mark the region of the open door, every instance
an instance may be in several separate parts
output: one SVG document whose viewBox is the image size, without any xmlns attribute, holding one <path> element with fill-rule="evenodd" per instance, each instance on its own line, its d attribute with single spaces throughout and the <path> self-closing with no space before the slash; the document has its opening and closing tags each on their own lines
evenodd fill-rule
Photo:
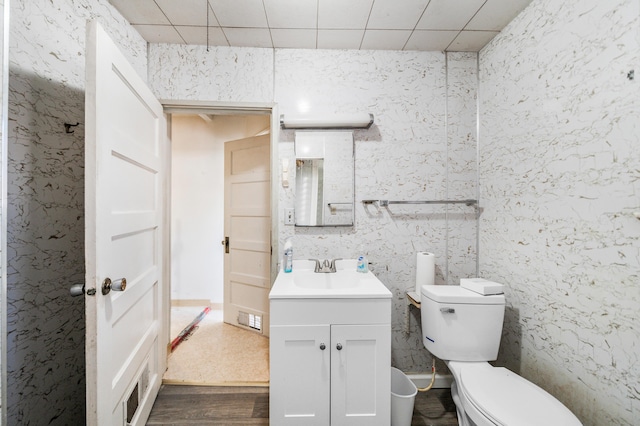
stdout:
<svg viewBox="0 0 640 426">
<path fill-rule="evenodd" d="M 95 426 L 128 425 L 144 425 L 158 392 L 165 367 L 168 338 L 162 319 L 165 278 L 163 247 L 165 235 L 166 142 L 166 123 L 161 105 L 97 22 L 89 22 L 87 29 L 86 58 L 86 149 L 85 154 L 86 348 L 87 424 Z"/>
<path fill-rule="evenodd" d="M 224 223 L 225 235 L 224 286 L 224 322 L 269 335 L 269 302 L 268 297 L 271 281 L 271 229 L 270 134 L 225 142 L 225 216 Z"/>
</svg>

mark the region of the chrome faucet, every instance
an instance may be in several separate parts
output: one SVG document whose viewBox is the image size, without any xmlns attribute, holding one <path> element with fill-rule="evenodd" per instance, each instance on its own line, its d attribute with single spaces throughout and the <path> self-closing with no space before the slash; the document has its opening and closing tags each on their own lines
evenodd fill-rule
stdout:
<svg viewBox="0 0 640 426">
<path fill-rule="evenodd" d="M 331 259 L 333 260 L 326 259 L 322 262 L 318 259 L 308 259 L 315 262 L 314 273 L 336 273 L 336 261 L 342 259 Z"/>
</svg>

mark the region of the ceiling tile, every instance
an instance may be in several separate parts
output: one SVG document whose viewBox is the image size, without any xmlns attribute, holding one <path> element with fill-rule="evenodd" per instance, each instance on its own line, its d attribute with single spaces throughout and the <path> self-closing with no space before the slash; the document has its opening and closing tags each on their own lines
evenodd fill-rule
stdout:
<svg viewBox="0 0 640 426">
<path fill-rule="evenodd" d="M 207 33 L 206 27 L 196 26 L 177 26 L 175 27 L 187 44 L 206 45 Z M 209 46 L 227 46 L 229 45 L 221 28 L 217 27 L 209 27 Z"/>
<path fill-rule="evenodd" d="M 299 0 L 264 0 L 264 4 L 267 16 L 268 22 L 270 28 L 316 28 L 317 24 L 317 0 L 309 0 L 302 2 Z"/>
<path fill-rule="evenodd" d="M 419 30 L 414 30 L 405 47 L 404 50 L 435 51 L 444 51 L 456 37 L 460 31 L 441 31 Z"/>
<path fill-rule="evenodd" d="M 265 28 L 227 28 L 223 27 L 222 29 L 231 46 L 268 48 L 272 48 L 273 46 L 269 30 Z"/>
<path fill-rule="evenodd" d="M 135 1 L 127 0 L 110 0 L 110 3 L 132 24 L 149 24 L 156 25 L 171 24 L 157 5 L 153 0 L 139 0 Z"/>
<path fill-rule="evenodd" d="M 169 20 L 174 25 L 207 26 L 207 11 L 209 14 L 209 25 L 214 26 L 218 24 L 215 17 L 208 6 L 207 0 L 182 0 L 178 2 L 174 0 L 155 0 Z"/>
<path fill-rule="evenodd" d="M 365 29 L 371 9 L 374 0 L 319 0 L 318 9 L 318 28 L 323 29 Z"/>
<path fill-rule="evenodd" d="M 530 4 L 532 0 L 488 0 L 485 4 L 473 18 L 465 29 L 474 30 L 488 30 L 499 31 L 525 8 Z"/>
<path fill-rule="evenodd" d="M 202 45 L 206 45 L 206 27 L 198 26 L 175 26 L 175 28 L 185 41 L 188 44 Z"/>
<path fill-rule="evenodd" d="M 454 1 L 448 0 L 431 0 L 429 4 L 417 25 L 416 29 L 441 30 L 462 30 L 465 26 L 486 0 L 458 0 Z"/>
<path fill-rule="evenodd" d="M 402 50 L 411 34 L 411 30 L 366 30 L 363 41 L 362 42 L 361 49 L 390 50 Z"/>
<path fill-rule="evenodd" d="M 458 51 L 477 52 L 499 33 L 498 31 L 470 31 L 464 30 L 459 34 L 447 49 L 447 51 Z"/>
<path fill-rule="evenodd" d="M 403 0 L 400 7 L 397 0 L 376 0 L 373 5 L 370 17 L 367 25 L 367 29 L 402 29 L 413 30 L 415 27 L 429 1 L 430 0 Z"/>
<path fill-rule="evenodd" d="M 229 43 L 223 31 L 220 27 L 209 27 L 209 45 L 214 46 L 229 46 Z"/>
<path fill-rule="evenodd" d="M 173 26 L 167 25 L 132 25 L 139 32 L 142 37 L 150 43 L 186 44 L 185 42 Z"/>
<path fill-rule="evenodd" d="M 264 8 L 262 0 L 209 0 L 212 9 L 221 27 L 257 28 L 267 28 L 267 22 Z"/>
<path fill-rule="evenodd" d="M 271 28 L 271 35 L 273 42 L 273 46 L 276 48 L 297 48 L 316 49 L 316 29 L 283 29 Z"/>
<path fill-rule="evenodd" d="M 359 49 L 365 30 L 343 30 L 337 29 L 335 30 L 318 30 L 317 39 L 318 37 L 317 48 L 322 49 Z"/>
</svg>

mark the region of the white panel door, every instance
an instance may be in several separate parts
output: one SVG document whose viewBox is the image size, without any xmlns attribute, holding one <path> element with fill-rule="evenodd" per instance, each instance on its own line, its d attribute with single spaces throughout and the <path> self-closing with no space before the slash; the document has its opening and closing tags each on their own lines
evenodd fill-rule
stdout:
<svg viewBox="0 0 640 426">
<path fill-rule="evenodd" d="M 329 425 L 330 415 L 330 325 L 304 325 L 302 326 L 275 326 L 271 327 L 270 346 L 270 389 L 270 423 L 279 426 L 314 426 Z"/>
<path fill-rule="evenodd" d="M 117 425 L 144 425 L 159 389 L 166 362 L 166 347 L 168 340 L 161 321 L 165 274 L 162 248 L 164 236 L 164 191 L 166 187 L 166 124 L 161 105 L 97 22 L 90 22 L 87 29 L 86 136 L 85 171 L 86 329 L 87 424 L 96 426 Z M 126 278 L 124 291 L 111 291 L 104 295 L 101 288 L 108 277 L 114 282 Z"/>
<path fill-rule="evenodd" d="M 240 326 L 269 335 L 269 302 L 268 298 L 271 282 L 271 231 L 270 134 L 225 143 L 225 214 L 224 225 L 227 242 L 224 264 L 224 322 Z"/>
<path fill-rule="evenodd" d="M 331 426 L 388 426 L 390 421 L 390 338 L 391 334 L 390 325 L 332 325 L 331 333 Z"/>
</svg>

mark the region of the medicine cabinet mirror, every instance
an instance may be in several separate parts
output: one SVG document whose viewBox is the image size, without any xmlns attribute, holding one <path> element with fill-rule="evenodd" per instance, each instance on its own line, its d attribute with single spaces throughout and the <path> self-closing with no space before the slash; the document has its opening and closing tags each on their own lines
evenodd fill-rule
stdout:
<svg viewBox="0 0 640 426">
<path fill-rule="evenodd" d="M 296 165 L 296 185 L 295 222 L 296 226 L 353 226 L 354 218 L 354 153 L 353 134 L 349 131 L 297 131 L 295 137 Z"/>
</svg>

